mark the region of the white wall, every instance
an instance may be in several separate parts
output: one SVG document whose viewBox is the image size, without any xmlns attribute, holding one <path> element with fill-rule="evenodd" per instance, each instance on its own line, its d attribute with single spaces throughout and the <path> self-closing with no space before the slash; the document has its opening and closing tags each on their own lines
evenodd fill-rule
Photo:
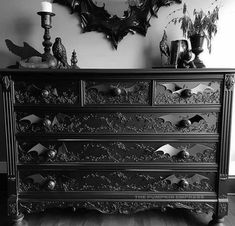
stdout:
<svg viewBox="0 0 235 226">
<path fill-rule="evenodd" d="M 146 37 L 128 34 L 120 43 L 117 50 L 114 50 L 111 45 L 105 38 L 104 34 L 95 32 L 86 33 L 82 33 L 77 16 L 73 14 L 66 8 L 57 4 L 53 4 L 53 11 L 56 15 L 53 19 L 53 27 L 51 30 L 52 42 L 57 36 L 61 37 L 63 42 L 66 47 L 69 59 L 74 48 L 77 52 L 78 58 L 78 63 L 81 68 L 146 68 L 160 66 L 160 54 L 158 46 L 163 33 L 164 28 L 170 19 L 169 13 L 182 7 L 182 5 L 176 5 L 166 8 L 160 8 L 158 15 L 160 17 L 151 19 L 151 26 L 148 31 Z M 9 39 L 20 46 L 25 40 L 41 52 L 43 52 L 42 42 L 43 30 L 40 26 L 40 17 L 36 14 L 40 9 L 40 0 L 1 0 L 0 5 L 0 67 L 5 67 L 15 63 L 19 59 L 7 50 L 4 39 Z M 235 30 L 234 26 L 235 16 L 235 0 L 221 0 L 222 4 L 218 26 L 218 33 L 212 43 L 212 54 L 208 53 L 207 49 L 200 55 L 207 67 L 212 68 L 235 68 L 235 62 L 234 58 L 235 48 Z M 184 0 L 188 6 L 189 12 L 196 8 L 210 9 L 210 5 L 212 1 L 198 0 Z M 167 27 L 168 41 L 182 38 L 182 33 L 178 26 L 172 25 Z M 235 141 L 232 139 L 231 148 L 230 174 L 235 175 Z M 235 127 L 235 122 L 232 125 L 234 135 Z M 181 11 L 177 11 L 179 12 L 173 16 L 181 15 Z M 116 5 L 118 0 L 114 0 L 113 0 Z"/>
</svg>

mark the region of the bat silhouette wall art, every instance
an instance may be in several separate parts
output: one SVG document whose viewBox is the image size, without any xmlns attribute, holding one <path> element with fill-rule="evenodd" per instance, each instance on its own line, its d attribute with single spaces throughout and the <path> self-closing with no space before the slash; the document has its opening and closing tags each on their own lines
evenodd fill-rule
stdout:
<svg viewBox="0 0 235 226">
<path fill-rule="evenodd" d="M 81 22 L 81 26 L 84 32 L 95 31 L 101 32 L 105 33 L 107 39 L 111 42 L 113 47 L 117 50 L 118 43 L 129 33 L 138 33 L 145 36 L 147 32 L 148 27 L 150 27 L 150 22 L 151 17 L 157 17 L 158 10 L 162 7 L 169 6 L 176 3 L 180 4 L 182 0 L 144 0 L 138 1 L 134 4 L 130 4 L 127 10 L 123 12 L 123 16 L 119 17 L 116 15 L 112 16 L 105 8 L 105 4 L 101 7 L 96 5 L 93 0 L 55 0 L 52 2 L 61 4 L 66 6 L 71 9 L 72 13 L 76 13 L 79 17 Z"/>
</svg>

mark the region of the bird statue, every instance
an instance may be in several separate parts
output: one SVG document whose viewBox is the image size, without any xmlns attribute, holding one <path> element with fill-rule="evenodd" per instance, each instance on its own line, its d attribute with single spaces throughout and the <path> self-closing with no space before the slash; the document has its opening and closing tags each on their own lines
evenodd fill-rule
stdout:
<svg viewBox="0 0 235 226">
<path fill-rule="evenodd" d="M 54 57 L 59 61 L 57 62 L 62 63 L 63 67 L 68 68 L 70 67 L 67 61 L 67 57 L 66 50 L 64 46 L 61 41 L 61 38 L 57 37 L 55 40 L 55 41 L 52 47 L 52 51 L 54 55 Z"/>
<path fill-rule="evenodd" d="M 159 46 L 161 54 L 161 62 L 163 66 L 163 56 L 164 54 L 167 58 L 167 64 L 169 64 L 170 55 L 170 51 L 169 47 L 167 43 L 167 35 L 165 29 L 161 40 L 159 44 Z"/>
</svg>

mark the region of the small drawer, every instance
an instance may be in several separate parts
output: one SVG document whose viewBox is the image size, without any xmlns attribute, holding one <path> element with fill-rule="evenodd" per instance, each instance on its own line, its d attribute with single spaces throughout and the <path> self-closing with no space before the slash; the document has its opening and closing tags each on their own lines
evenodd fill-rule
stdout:
<svg viewBox="0 0 235 226">
<path fill-rule="evenodd" d="M 73 142 L 61 142 L 53 141 L 49 142 L 27 141 L 29 142 L 23 141 L 18 141 L 18 161 L 23 164 L 28 163 L 56 163 L 61 162 L 65 163 L 76 162 L 112 162 L 117 163 L 140 162 L 144 163 L 165 162 L 172 162 L 185 163 L 189 162 L 196 163 L 216 163 L 216 155 L 218 148 L 217 143 L 174 143 L 170 142 L 166 143 L 161 142 L 133 141 L 105 141 L 89 142 L 85 141 Z"/>
<path fill-rule="evenodd" d="M 146 171 L 141 172 L 129 171 L 85 171 L 78 170 L 76 171 L 52 171 L 32 172 L 19 171 L 19 191 L 22 192 L 59 191 L 69 192 L 80 191 L 132 191 L 155 192 L 167 191 L 172 192 L 178 191 L 201 192 L 210 192 L 215 191 L 215 187 L 216 173 L 198 173 L 194 172 L 188 173 L 183 173 L 179 172 L 177 173 Z"/>
<path fill-rule="evenodd" d="M 16 81 L 15 84 L 15 96 L 16 104 L 76 104 L 78 101 L 79 97 L 78 84 L 77 82 L 69 81 L 62 81 L 64 82 L 56 81 L 30 82 Z"/>
<path fill-rule="evenodd" d="M 93 81 L 84 81 L 85 93 L 84 104 L 87 105 L 123 105 L 121 104 L 130 105 L 150 105 L 150 81 Z"/>
<path fill-rule="evenodd" d="M 155 85 L 154 105 L 181 104 L 221 104 L 221 82 L 217 81 L 204 81 L 202 82 L 198 81 L 188 82 L 190 81 L 182 82 L 161 82 L 155 81 Z"/>
<path fill-rule="evenodd" d="M 48 113 L 43 112 L 43 113 L 32 114 L 27 112 L 16 112 L 16 127 L 18 133 L 64 133 L 87 134 L 214 134 L 218 133 L 218 122 L 219 116 L 217 112 L 203 113 L 139 113 L 127 112 L 123 113 L 119 112 L 111 113 Z"/>
</svg>

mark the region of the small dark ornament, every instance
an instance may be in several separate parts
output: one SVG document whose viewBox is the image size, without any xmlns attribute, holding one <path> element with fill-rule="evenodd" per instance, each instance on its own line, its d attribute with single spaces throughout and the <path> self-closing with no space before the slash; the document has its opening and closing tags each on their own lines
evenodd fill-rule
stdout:
<svg viewBox="0 0 235 226">
<path fill-rule="evenodd" d="M 161 62 L 163 65 L 163 56 L 165 55 L 167 59 L 167 64 L 169 64 L 170 53 L 170 49 L 167 43 L 167 35 L 165 30 L 164 29 L 164 33 L 160 42 L 159 45 L 160 50 L 161 54 Z"/>
<path fill-rule="evenodd" d="M 149 21 L 152 16 L 157 17 L 157 13 L 160 8 L 164 6 L 169 6 L 174 3 L 181 3 L 181 0 L 142 0 L 137 4 L 129 4 L 129 7 L 127 11 L 125 11 L 123 17 L 113 16 L 108 13 L 105 9 L 105 6 L 99 7 L 91 0 L 54 0 L 53 2 L 61 4 L 71 8 L 72 9 L 72 13 L 76 12 L 81 20 L 81 26 L 84 32 L 95 31 L 102 32 L 106 34 L 107 39 L 109 39 L 115 49 L 117 49 L 118 43 L 129 33 L 138 33 L 145 36 L 147 32 L 148 27 L 150 26 Z"/>
<path fill-rule="evenodd" d="M 73 50 L 71 60 L 71 68 L 76 69 L 80 68 L 77 66 L 78 59 L 77 61 L 77 56 L 75 50 Z"/>
<path fill-rule="evenodd" d="M 52 47 L 52 49 L 54 56 L 58 61 L 58 65 L 60 62 L 64 68 L 70 68 L 70 67 L 67 61 L 67 55 L 66 50 L 64 46 L 61 41 L 61 38 L 57 37 L 55 40 L 55 42 Z"/>
<path fill-rule="evenodd" d="M 178 68 L 196 68 L 196 66 L 194 62 L 195 56 L 195 54 L 190 50 L 186 50 L 185 52 L 181 53 L 181 54 L 178 60 Z"/>
</svg>

